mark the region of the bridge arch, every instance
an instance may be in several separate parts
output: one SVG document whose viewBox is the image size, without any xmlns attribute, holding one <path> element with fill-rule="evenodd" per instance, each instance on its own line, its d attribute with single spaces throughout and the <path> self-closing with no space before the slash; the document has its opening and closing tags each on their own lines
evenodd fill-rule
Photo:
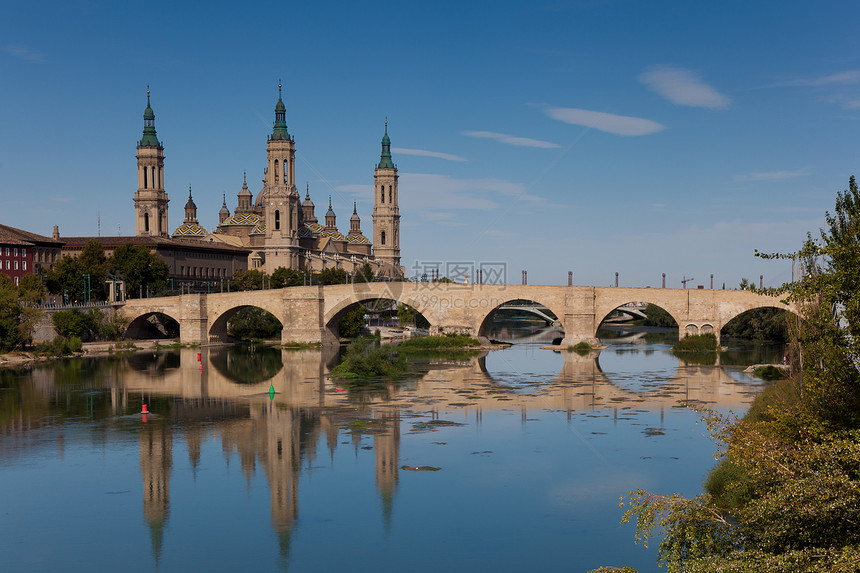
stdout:
<svg viewBox="0 0 860 573">
<path fill-rule="evenodd" d="M 564 313 L 563 308 L 558 308 L 553 302 L 547 301 L 549 304 L 540 300 L 543 297 L 536 297 L 528 296 L 520 297 L 513 293 L 510 298 L 501 302 L 498 300 L 493 300 L 494 307 L 488 309 L 481 319 L 475 333 L 479 337 L 489 338 L 492 333 L 490 329 L 493 319 L 500 311 L 515 308 L 523 303 L 529 303 L 537 307 L 541 307 L 545 308 L 549 311 L 548 315 L 542 312 L 535 314 L 544 320 L 552 319 L 550 325 L 554 325 L 561 330 L 561 336 L 553 337 L 558 340 L 551 340 L 545 342 L 560 343 L 564 338 L 564 330 L 563 321 Z"/>
<path fill-rule="evenodd" d="M 657 307 L 668 313 L 678 326 L 684 323 L 681 319 L 682 314 L 678 308 L 672 308 L 672 304 L 666 304 L 666 301 L 655 302 L 656 298 L 647 297 L 639 297 L 641 300 L 627 300 L 628 297 L 612 301 L 607 305 L 597 311 L 595 317 L 595 325 L 598 330 L 611 313 L 628 305 L 639 303 L 643 303 Z M 616 305 L 612 308 L 607 308 L 613 304 Z"/>
<path fill-rule="evenodd" d="M 362 294 L 357 294 L 346 299 L 340 301 L 327 312 L 324 318 L 324 326 L 335 339 L 340 339 L 339 326 L 341 321 L 348 312 L 360 305 L 367 305 L 372 302 L 377 301 L 390 301 L 396 304 L 404 304 L 413 309 L 429 324 L 431 329 L 434 325 L 432 319 L 419 308 L 419 304 L 410 298 L 401 296 L 397 298 L 391 296 L 387 296 L 388 293 L 375 294 L 368 293 Z"/>
<path fill-rule="evenodd" d="M 158 311 L 143 312 L 130 320 L 128 326 L 125 330 L 124 337 L 137 339 L 150 338 L 174 339 L 180 336 L 180 330 L 179 320 L 170 314 L 158 310 Z"/>
<path fill-rule="evenodd" d="M 285 325 L 282 317 L 282 313 L 278 312 L 279 309 L 272 309 L 266 308 L 266 305 L 250 304 L 240 304 L 226 309 L 213 316 L 209 326 L 208 337 L 210 342 L 223 342 L 229 340 L 228 325 L 231 319 L 240 311 L 245 309 L 254 308 L 262 310 L 273 316 L 281 325 L 281 331 Z"/>
</svg>

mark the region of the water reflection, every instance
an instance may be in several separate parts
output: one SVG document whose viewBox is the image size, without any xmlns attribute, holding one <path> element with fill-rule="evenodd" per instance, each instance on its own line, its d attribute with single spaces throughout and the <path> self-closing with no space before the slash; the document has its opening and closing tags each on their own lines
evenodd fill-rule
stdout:
<svg viewBox="0 0 860 573">
<path fill-rule="evenodd" d="M 11 488 L 38 468 L 43 488 L 13 497 L 0 520 L 4 532 L 17 523 L 27 524 L 20 537 L 0 542 L 0 547 L 16 569 L 26 569 L 37 550 L 28 536 L 36 529 L 60 536 L 41 515 L 73 516 L 80 505 L 63 498 L 69 484 L 105 481 L 103 490 L 74 489 L 108 523 L 121 524 L 117 533 L 96 526 L 102 552 L 89 558 L 87 571 L 128 559 L 116 537 L 134 529 L 116 496 L 142 491 L 142 516 L 138 500 L 131 516 L 143 524 L 151 559 L 138 569 L 180 570 L 224 567 L 224 548 L 239 545 L 264 569 L 348 568 L 357 571 L 378 569 L 380 564 L 429 571 L 474 558 L 474 531 L 481 530 L 490 555 L 481 563 L 492 568 L 524 567 L 531 561 L 556 569 L 569 555 L 552 549 L 575 528 L 582 554 L 613 540 L 628 543 L 630 531 L 617 531 L 617 496 L 642 484 L 643 463 L 673 450 L 675 458 L 709 460 L 711 447 L 701 441 L 683 447 L 672 441 L 655 444 L 652 427 L 670 435 L 673 422 L 664 419 L 664 411 L 693 402 L 741 409 L 760 386 L 727 368 L 684 366 L 661 345 L 615 345 L 589 356 L 522 346 L 469 358 L 423 360 L 415 377 L 400 384 L 385 381 L 377 392 L 361 393 L 332 382 L 329 376 L 338 349 L 203 348 L 63 361 L 16 371 L 0 370 L 0 482 Z M 529 545 L 525 556 L 510 551 L 524 541 L 509 536 L 521 527 L 539 532 L 549 545 Z M 701 469 L 684 471 L 666 465 L 668 488 L 678 473 L 698 487 Z M 72 534 L 63 547 L 65 557 L 96 541 Z M 30 568 L 75 570 L 75 559 L 49 561 Z M 646 571 L 655 560 L 649 554 L 626 560 Z M 129 449 L 138 459 L 135 477 L 127 475 Z M 356 553 L 380 556 L 363 562 L 350 561 Z M 613 458 L 631 444 L 636 444 L 631 457 Z M 452 554 L 448 561 L 433 548 L 443 545 Z M 440 473 L 420 471 L 430 465 L 444 467 Z M 451 537 L 465 541 L 457 554 Z M 511 432 L 511 415 L 523 429 Z M 609 558 L 595 553 L 595 567 Z M 144 401 L 152 415 L 139 415 Z M 329 551 L 334 538 L 343 551 Z M 582 532 L 570 523 L 588 522 Z"/>
</svg>

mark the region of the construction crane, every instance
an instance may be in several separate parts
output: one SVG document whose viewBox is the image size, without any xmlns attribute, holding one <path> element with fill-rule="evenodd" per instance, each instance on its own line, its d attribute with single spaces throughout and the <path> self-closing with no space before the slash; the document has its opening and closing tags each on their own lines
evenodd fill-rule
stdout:
<svg viewBox="0 0 860 573">
<path fill-rule="evenodd" d="M 686 285 L 688 281 L 689 282 L 695 280 L 695 279 L 691 277 L 692 278 L 687 279 L 685 276 L 684 279 L 681 281 L 683 285 L 683 288 L 686 289 Z"/>
</svg>

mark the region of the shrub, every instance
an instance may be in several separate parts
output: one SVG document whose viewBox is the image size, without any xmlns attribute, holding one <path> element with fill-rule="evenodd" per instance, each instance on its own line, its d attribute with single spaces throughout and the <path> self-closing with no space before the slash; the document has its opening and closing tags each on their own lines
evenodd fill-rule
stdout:
<svg viewBox="0 0 860 573">
<path fill-rule="evenodd" d="M 362 379 L 396 375 L 403 372 L 406 368 L 406 362 L 404 357 L 395 352 L 395 347 L 388 346 L 384 347 L 377 346 L 371 339 L 357 339 L 348 345 L 343 361 L 332 370 L 334 377 L 350 379 Z"/>
<path fill-rule="evenodd" d="M 675 351 L 708 352 L 720 350 L 714 333 L 710 333 L 698 335 L 690 335 L 681 339 L 671 348 Z"/>
</svg>

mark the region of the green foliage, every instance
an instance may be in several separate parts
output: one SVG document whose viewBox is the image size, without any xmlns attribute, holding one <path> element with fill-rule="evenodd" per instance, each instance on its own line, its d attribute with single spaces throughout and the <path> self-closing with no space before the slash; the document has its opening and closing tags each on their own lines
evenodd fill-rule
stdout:
<svg viewBox="0 0 860 573">
<path fill-rule="evenodd" d="M 701 572 L 752 571 L 771 572 L 860 571 L 860 374 L 856 360 L 860 353 L 860 192 L 852 176 L 848 190 L 837 195 L 835 214 L 826 213 L 827 228 L 820 231 L 820 241 L 809 236 L 800 251 L 786 255 L 757 253 L 759 257 L 791 259 L 800 264 L 799 279 L 778 289 L 766 289 L 765 294 L 783 295 L 800 310 L 801 318 L 791 322 L 793 377 L 773 384 L 758 398 L 742 421 L 711 412 L 704 415 L 710 430 L 719 445 L 722 460 L 706 482 L 709 493 L 690 500 L 676 496 L 660 496 L 640 491 L 630 495 L 624 520 L 637 520 L 637 540 L 643 540 L 659 526 L 666 531 L 659 552 L 669 571 Z M 753 287 L 744 279 L 742 288 Z M 729 520 L 722 510 L 732 511 Z"/>
<path fill-rule="evenodd" d="M 85 337 L 96 328 L 89 316 L 76 309 L 72 310 L 55 312 L 52 317 L 53 326 L 59 334 L 65 337 L 75 336 L 76 337 Z"/>
<path fill-rule="evenodd" d="M 721 332 L 723 336 L 752 340 L 756 340 L 780 342 L 787 342 L 789 338 L 786 310 L 775 308 L 760 308 L 744 312 L 731 320 L 723 327 Z"/>
<path fill-rule="evenodd" d="M 367 262 L 356 269 L 354 273 L 353 280 L 354 283 L 366 283 L 371 282 L 375 279 L 375 274 L 371 265 Z"/>
<path fill-rule="evenodd" d="M 326 268 L 316 275 L 316 284 L 324 285 L 347 284 L 347 276 L 345 270 L 338 268 Z"/>
<path fill-rule="evenodd" d="M 380 346 L 371 339 L 359 338 L 349 344 L 343 359 L 331 372 L 334 377 L 344 379 L 363 379 L 395 376 L 406 370 L 406 362 L 404 357 L 395 351 L 395 347 L 389 346 Z"/>
<path fill-rule="evenodd" d="M 237 270 L 234 274 L 230 286 L 232 291 L 240 291 L 261 290 L 263 285 L 263 273 L 256 269 L 250 269 L 246 270 Z"/>
<path fill-rule="evenodd" d="M 673 346 L 672 350 L 678 352 L 716 352 L 719 348 L 716 337 L 713 333 L 708 333 L 699 335 L 692 335 L 682 338 Z"/>
<path fill-rule="evenodd" d="M 145 247 L 126 243 L 116 248 L 112 257 L 106 262 L 110 273 L 119 273 L 125 281 L 126 292 L 130 298 L 138 297 L 142 286 L 144 292 L 159 292 L 167 288 L 169 276 L 169 268 L 158 256 L 152 253 Z"/>
<path fill-rule="evenodd" d="M 364 317 L 366 313 L 366 307 L 359 305 L 347 311 L 343 317 L 339 325 L 339 333 L 341 337 L 352 338 L 359 336 L 363 327 L 365 322 Z"/>
<path fill-rule="evenodd" d="M 753 375 L 767 381 L 771 381 L 785 378 L 785 372 L 780 368 L 770 365 L 763 366 L 759 366 L 753 370 Z"/>
<path fill-rule="evenodd" d="M 303 283 L 303 278 L 301 273 L 296 270 L 283 267 L 279 267 L 271 274 L 271 288 L 282 288 L 296 286 L 301 286 Z"/>
<path fill-rule="evenodd" d="M 49 343 L 39 343 L 34 349 L 36 353 L 48 356 L 68 356 L 82 350 L 82 340 L 76 336 L 68 337 L 59 336 Z"/>
<path fill-rule="evenodd" d="M 409 338 L 398 344 L 396 348 L 405 350 L 412 349 L 468 348 L 473 348 L 480 347 L 481 343 L 476 339 L 468 336 L 460 335 L 446 335 L 442 336 L 428 336 Z"/>
<path fill-rule="evenodd" d="M 258 307 L 245 307 L 238 310 L 228 321 L 227 330 L 230 335 L 241 340 L 280 339 L 283 327 L 280 321 L 270 313 Z"/>
<path fill-rule="evenodd" d="M 677 323 L 673 317 L 664 309 L 656 305 L 649 304 L 645 307 L 644 312 L 647 317 L 644 322 L 644 326 L 663 327 L 678 327 Z"/>
<path fill-rule="evenodd" d="M 587 355 L 593 348 L 585 341 L 581 341 L 576 344 L 568 346 L 567 349 L 568 352 L 574 352 L 581 356 Z"/>
<path fill-rule="evenodd" d="M 756 291 L 756 288 L 753 282 L 750 281 L 746 278 L 742 278 L 738 289 L 743 290 Z"/>
</svg>

